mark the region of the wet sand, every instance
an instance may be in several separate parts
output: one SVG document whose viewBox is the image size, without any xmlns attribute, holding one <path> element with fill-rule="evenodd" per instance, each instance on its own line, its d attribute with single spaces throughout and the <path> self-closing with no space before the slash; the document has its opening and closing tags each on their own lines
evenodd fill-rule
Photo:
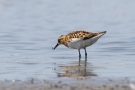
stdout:
<svg viewBox="0 0 135 90">
<path fill-rule="evenodd" d="M 92 79 L 90 80 L 86 79 L 88 80 L 79 79 L 75 81 L 72 82 L 72 80 L 70 81 L 58 80 L 60 81 L 51 81 L 43 80 L 31 79 L 23 81 L 19 80 L 10 80 L 0 81 L 0 90 L 135 90 L 135 82 L 131 81 L 126 78 L 119 80 L 118 79 L 114 80 L 108 79 Z"/>
</svg>

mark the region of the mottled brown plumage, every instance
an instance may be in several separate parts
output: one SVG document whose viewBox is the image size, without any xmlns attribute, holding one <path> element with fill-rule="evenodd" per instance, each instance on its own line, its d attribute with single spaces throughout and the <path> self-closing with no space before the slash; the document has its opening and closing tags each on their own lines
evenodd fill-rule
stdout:
<svg viewBox="0 0 135 90">
<path fill-rule="evenodd" d="M 84 40 L 86 40 L 95 36 L 99 34 L 98 33 L 94 33 L 85 31 L 74 31 L 66 35 L 61 35 L 58 40 L 58 42 L 65 45 L 66 47 L 67 45 L 67 44 L 69 41 L 70 43 L 73 38 L 80 38 Z"/>
<path fill-rule="evenodd" d="M 93 32 L 81 31 L 74 31 L 66 35 L 62 35 L 58 38 L 58 42 L 53 49 L 56 49 L 60 44 L 61 46 L 61 44 L 66 46 L 67 47 L 74 49 L 78 49 L 79 55 L 79 60 L 81 57 L 80 49 L 84 49 L 85 51 L 85 57 L 87 57 L 87 54 L 86 47 L 93 45 L 96 41 L 106 33 L 106 31 L 94 33 Z M 79 61 L 80 63 L 80 60 Z"/>
<path fill-rule="evenodd" d="M 66 35 L 69 36 L 71 38 L 83 38 L 87 37 L 90 38 L 97 35 L 99 33 L 95 33 L 83 31 L 76 31 L 72 32 Z"/>
</svg>

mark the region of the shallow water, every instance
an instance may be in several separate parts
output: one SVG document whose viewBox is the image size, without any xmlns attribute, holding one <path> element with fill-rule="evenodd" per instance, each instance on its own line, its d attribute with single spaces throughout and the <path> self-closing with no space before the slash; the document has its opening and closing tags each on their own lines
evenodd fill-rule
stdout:
<svg viewBox="0 0 135 90">
<path fill-rule="evenodd" d="M 135 14 L 134 10 L 135 6 L 135 0 L 115 0 L 111 1 L 105 0 L 100 1 L 98 0 L 62 0 L 55 1 L 47 0 L 0 0 L 0 79 L 20 79 L 22 80 L 30 78 L 49 79 L 56 79 L 60 77 L 75 77 L 82 76 L 97 77 L 118 78 L 127 77 L 131 79 L 135 79 L 135 46 L 134 48 L 135 42 L 135 18 Z M 57 42 L 57 37 L 62 34 L 65 34 L 76 29 L 87 29 L 87 31 L 93 31 L 93 32 L 106 30 L 107 34 L 100 39 L 96 44 L 91 47 L 87 48 L 88 58 L 87 67 L 84 68 L 84 57 L 82 59 L 82 67 L 78 67 L 78 54 L 77 50 L 68 49 L 63 46 L 58 47 L 55 51 L 51 49 Z M 85 55 L 83 49 L 81 52 L 83 56 Z M 78 70 L 81 70 L 81 75 L 80 73 Z"/>
</svg>

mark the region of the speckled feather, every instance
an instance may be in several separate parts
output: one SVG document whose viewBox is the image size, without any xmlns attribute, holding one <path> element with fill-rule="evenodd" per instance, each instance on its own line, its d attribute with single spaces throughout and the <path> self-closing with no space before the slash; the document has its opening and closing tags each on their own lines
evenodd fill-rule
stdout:
<svg viewBox="0 0 135 90">
<path fill-rule="evenodd" d="M 66 35 L 64 35 L 65 37 L 61 39 L 60 38 L 60 43 L 61 43 L 67 46 L 68 43 L 72 41 L 73 38 L 79 38 L 85 40 L 86 40 L 95 36 L 99 34 L 97 33 L 95 33 L 83 31 L 74 31 Z"/>
<path fill-rule="evenodd" d="M 106 31 L 93 33 L 94 32 L 80 31 L 74 31 L 66 35 L 62 35 L 58 38 L 58 42 L 53 49 L 55 50 L 59 45 L 64 45 L 69 48 L 76 49 L 78 49 L 79 55 L 79 66 L 80 64 L 80 60 L 81 56 L 80 49 L 84 49 L 85 51 L 85 58 L 87 58 L 87 53 L 86 49 L 87 47 L 92 45 L 101 37 L 106 33 Z"/>
<path fill-rule="evenodd" d="M 95 33 L 83 31 L 75 31 L 73 32 L 72 32 L 66 35 L 67 37 L 72 38 L 87 38 L 85 37 L 90 38 L 97 35 L 99 33 Z"/>
</svg>

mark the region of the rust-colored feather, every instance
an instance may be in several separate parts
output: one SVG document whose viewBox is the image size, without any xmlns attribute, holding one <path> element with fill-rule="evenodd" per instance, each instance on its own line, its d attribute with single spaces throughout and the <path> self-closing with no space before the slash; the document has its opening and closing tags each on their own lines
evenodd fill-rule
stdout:
<svg viewBox="0 0 135 90">
<path fill-rule="evenodd" d="M 96 33 L 84 31 L 74 31 L 66 35 L 62 35 L 59 39 L 59 41 L 58 39 L 59 43 L 64 44 L 66 46 L 68 46 L 68 43 L 72 41 L 74 37 L 75 38 L 79 38 L 85 40 L 89 39 L 98 35 L 99 34 L 101 33 Z"/>
<path fill-rule="evenodd" d="M 73 32 L 72 32 L 66 35 L 67 36 L 69 36 L 71 38 L 83 38 L 85 40 L 93 37 L 97 35 L 99 33 L 95 33 L 83 31 L 75 31 Z"/>
</svg>

